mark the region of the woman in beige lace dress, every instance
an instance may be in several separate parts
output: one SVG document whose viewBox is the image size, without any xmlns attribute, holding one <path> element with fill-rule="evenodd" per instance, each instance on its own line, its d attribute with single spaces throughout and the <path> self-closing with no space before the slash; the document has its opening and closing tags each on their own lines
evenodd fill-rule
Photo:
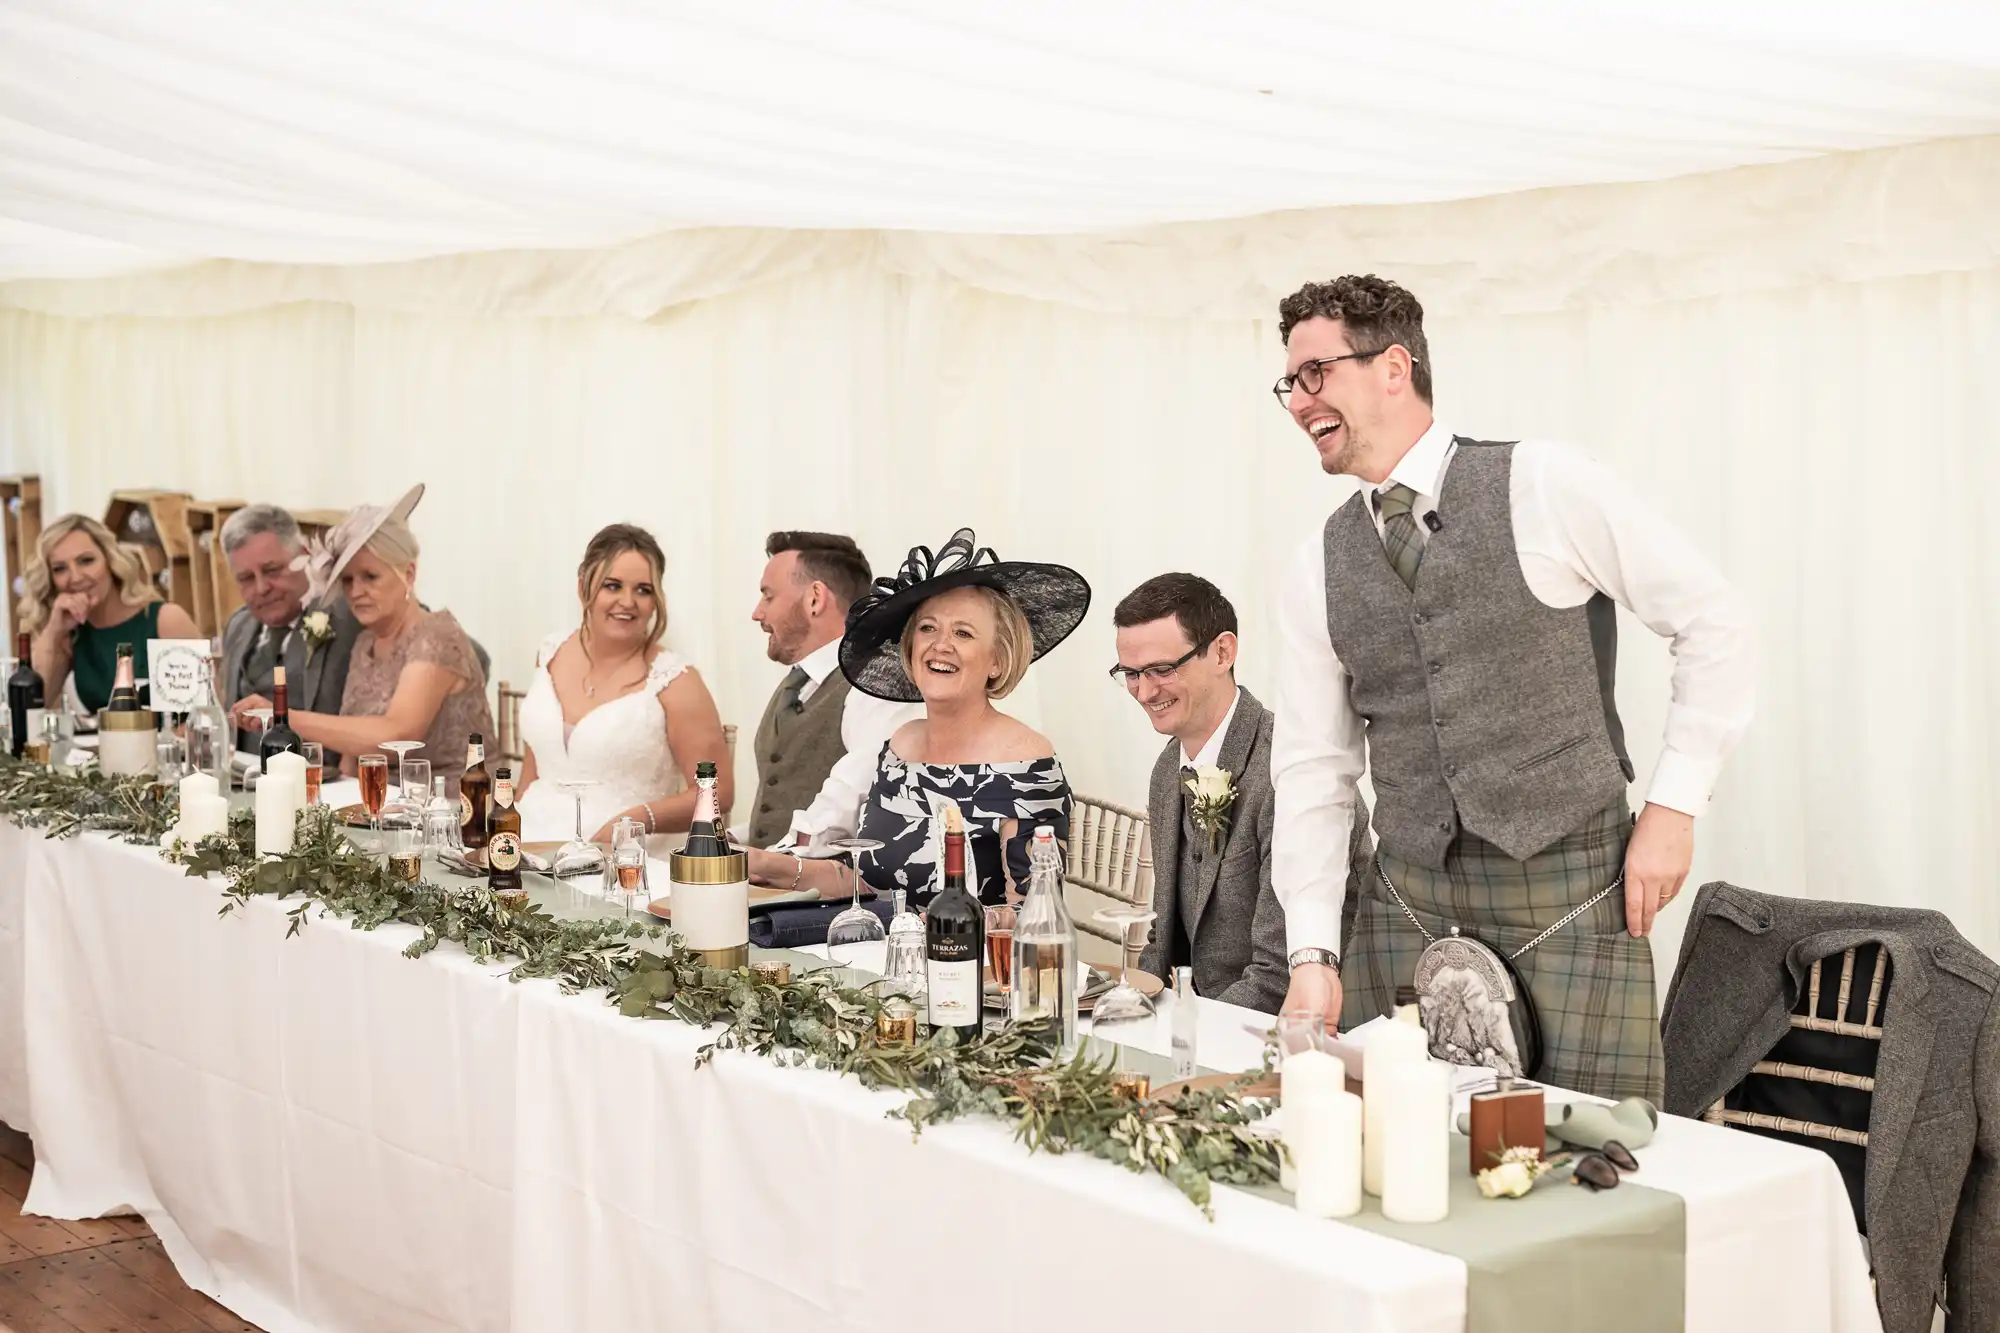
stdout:
<svg viewBox="0 0 2000 1333">
<path fill-rule="evenodd" d="M 419 548 L 407 520 L 424 490 L 418 485 L 393 507 L 359 506 L 320 543 L 312 543 L 306 558 L 313 602 L 325 600 L 337 582 L 363 631 L 354 645 L 340 715 L 291 710 L 289 724 L 302 737 L 344 755 L 343 771 L 352 775 L 357 755 L 376 752 L 385 741 L 422 740 L 435 777 L 445 777 L 453 791 L 464 769 L 469 734 L 494 735 L 487 684 L 469 638 L 449 611 L 425 611 L 414 592 Z M 238 710 L 270 704 L 253 697 L 239 702 Z"/>
</svg>

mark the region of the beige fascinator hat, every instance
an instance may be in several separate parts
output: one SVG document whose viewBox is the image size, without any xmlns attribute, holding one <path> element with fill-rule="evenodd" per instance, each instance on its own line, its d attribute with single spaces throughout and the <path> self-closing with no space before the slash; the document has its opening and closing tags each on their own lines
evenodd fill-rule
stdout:
<svg viewBox="0 0 2000 1333">
<path fill-rule="evenodd" d="M 341 574 L 356 552 L 363 548 L 385 524 L 392 521 L 406 523 L 425 492 L 424 484 L 418 483 L 391 506 L 359 505 L 321 538 L 307 537 L 305 552 L 294 560 L 293 569 L 305 569 L 309 578 L 308 601 L 315 604 L 326 604 L 338 587 Z"/>
</svg>

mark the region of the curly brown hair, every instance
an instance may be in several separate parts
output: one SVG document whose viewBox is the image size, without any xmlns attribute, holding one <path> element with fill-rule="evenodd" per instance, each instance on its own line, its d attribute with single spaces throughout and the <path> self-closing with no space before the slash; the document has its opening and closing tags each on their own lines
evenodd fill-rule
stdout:
<svg viewBox="0 0 2000 1333">
<path fill-rule="evenodd" d="M 1309 282 L 1279 303 L 1279 330 L 1282 341 L 1288 342 L 1291 331 L 1305 319 L 1324 318 L 1342 323 L 1351 346 L 1356 353 L 1378 353 L 1396 345 L 1403 346 L 1413 360 L 1412 387 L 1426 405 L 1433 401 L 1430 359 L 1422 322 L 1423 310 L 1415 296 L 1398 284 L 1372 275 L 1346 275 L 1327 282 Z"/>
</svg>

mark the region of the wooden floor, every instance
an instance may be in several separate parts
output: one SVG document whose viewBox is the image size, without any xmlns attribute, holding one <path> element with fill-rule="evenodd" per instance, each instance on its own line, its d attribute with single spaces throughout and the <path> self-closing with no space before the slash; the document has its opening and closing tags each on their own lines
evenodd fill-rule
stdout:
<svg viewBox="0 0 2000 1333">
<path fill-rule="evenodd" d="M 22 1215 L 21 1202 L 27 1191 L 33 1161 L 32 1146 L 26 1136 L 0 1124 L 0 1333 L 259 1333 L 253 1326 L 182 1283 L 156 1236 L 137 1217 L 88 1221 L 59 1221 Z"/>
</svg>

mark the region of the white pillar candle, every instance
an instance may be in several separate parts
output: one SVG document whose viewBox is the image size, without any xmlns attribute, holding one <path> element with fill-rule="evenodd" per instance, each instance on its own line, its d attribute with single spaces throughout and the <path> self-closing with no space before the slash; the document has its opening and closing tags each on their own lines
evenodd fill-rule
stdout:
<svg viewBox="0 0 2000 1333">
<path fill-rule="evenodd" d="M 1450 1066 L 1441 1062 L 1401 1063 L 1384 1075 L 1381 1093 L 1382 1109 L 1383 1215 L 1391 1220 L 1406 1223 L 1429 1223 L 1443 1220 L 1449 1213 Z"/>
<path fill-rule="evenodd" d="M 215 777 L 211 774 L 196 772 L 184 776 L 180 781 L 178 789 L 184 811 L 191 796 L 196 794 L 217 795 L 219 791 Z"/>
<path fill-rule="evenodd" d="M 1316 1096 L 1325 1097 L 1345 1089 L 1345 1065 L 1339 1058 L 1323 1051 L 1307 1049 L 1288 1054 L 1280 1066 L 1280 1104 L 1283 1109 L 1284 1141 L 1290 1146 L 1292 1121 L 1291 1107 L 1296 1100 Z M 1280 1187 L 1290 1192 L 1298 1189 L 1294 1160 L 1281 1159 Z"/>
<path fill-rule="evenodd" d="M 206 793 L 197 792 L 192 795 L 183 795 L 177 835 L 191 844 L 204 837 L 221 835 L 227 832 L 229 805 L 227 800 L 213 791 L 214 783 L 210 777 L 210 791 Z"/>
<path fill-rule="evenodd" d="M 1378 1086 L 1396 1067 L 1429 1062 L 1428 1040 L 1422 1028 L 1399 1022 L 1371 1026 L 1368 1042 L 1363 1050 L 1364 1154 L 1364 1186 L 1369 1194 L 1383 1194 L 1383 1104 L 1377 1093 Z"/>
<path fill-rule="evenodd" d="M 1296 1207 L 1309 1216 L 1332 1218 L 1352 1216 L 1362 1207 L 1362 1100 L 1345 1091 L 1345 1066 L 1337 1057 L 1311 1050 L 1288 1058 L 1287 1065 L 1303 1057 L 1313 1057 L 1303 1071 L 1308 1077 L 1292 1080 L 1284 1093 L 1284 1138 L 1294 1160 Z M 1320 1068 L 1321 1061 L 1331 1064 L 1331 1071 Z"/>
<path fill-rule="evenodd" d="M 296 813 L 303 800 L 288 780 L 271 781 L 268 773 L 265 779 L 259 782 L 254 799 L 256 852 L 259 856 L 290 854 L 294 843 Z"/>
<path fill-rule="evenodd" d="M 292 752 L 280 752 L 269 757 L 260 785 L 278 778 L 296 788 L 296 808 L 303 809 L 306 804 L 306 763 L 302 755 Z"/>
</svg>

